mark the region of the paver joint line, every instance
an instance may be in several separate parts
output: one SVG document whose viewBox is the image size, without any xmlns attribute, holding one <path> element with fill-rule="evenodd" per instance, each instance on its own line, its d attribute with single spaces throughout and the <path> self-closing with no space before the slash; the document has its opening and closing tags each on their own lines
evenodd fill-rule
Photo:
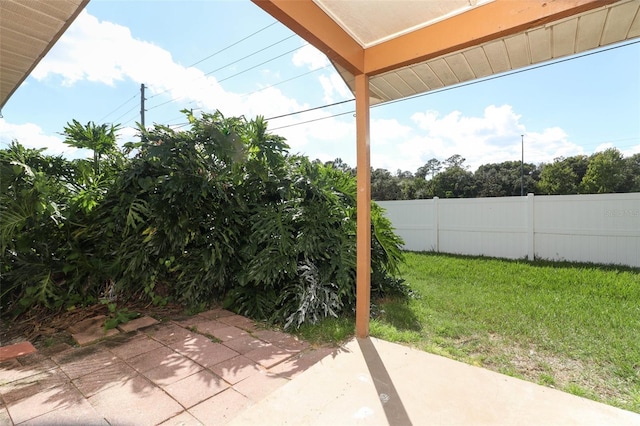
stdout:
<svg viewBox="0 0 640 426">
<path fill-rule="evenodd" d="M 301 354 L 316 352 L 310 345 L 284 333 L 259 329 L 254 321 L 219 308 L 185 320 L 160 323 L 150 317 L 143 317 L 120 326 L 110 332 L 119 334 L 104 338 L 103 317 L 93 317 L 74 327 L 75 335 L 87 337 L 79 340 L 83 345 L 31 356 L 26 365 L 11 357 L 2 364 L 10 374 L 0 376 L 0 425 L 6 417 L 10 425 L 26 421 L 44 424 L 116 424 L 131 423 L 170 424 L 171 419 L 194 423 L 210 424 L 211 410 L 225 409 L 215 414 L 215 423 L 225 423 L 291 380 L 293 373 L 298 374 L 323 357 L 313 356 L 301 363 Z M 21 346 L 35 348 L 28 341 Z M 221 341 L 216 341 L 215 333 L 220 333 Z M 0 354 L 9 350 L 0 347 Z M 100 337 L 90 341 L 91 335 Z M 147 412 L 154 412 L 150 418 Z"/>
</svg>

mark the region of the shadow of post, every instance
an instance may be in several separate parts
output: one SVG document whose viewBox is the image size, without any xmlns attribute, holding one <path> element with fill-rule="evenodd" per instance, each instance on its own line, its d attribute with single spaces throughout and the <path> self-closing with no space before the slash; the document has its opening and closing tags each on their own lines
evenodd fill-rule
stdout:
<svg viewBox="0 0 640 426">
<path fill-rule="evenodd" d="M 387 419 L 390 425 L 412 425 L 411 421 L 397 392 L 390 376 L 371 339 L 367 338 L 364 339 L 358 338 L 357 341 L 365 360 L 381 402 Z"/>
</svg>

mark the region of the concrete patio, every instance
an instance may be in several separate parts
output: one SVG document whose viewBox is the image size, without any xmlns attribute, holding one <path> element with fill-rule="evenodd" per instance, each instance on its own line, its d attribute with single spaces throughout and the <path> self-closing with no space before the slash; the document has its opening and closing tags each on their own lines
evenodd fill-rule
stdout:
<svg viewBox="0 0 640 426">
<path fill-rule="evenodd" d="M 640 425 L 640 415 L 437 356 L 376 339 L 353 339 L 340 348 L 315 348 L 287 334 L 258 328 L 252 321 L 224 310 L 213 310 L 179 321 L 171 321 L 116 335 L 89 346 L 39 352 L 0 362 L 0 425 L 203 425 L 363 424 L 367 425 L 446 424 L 546 424 Z"/>
</svg>

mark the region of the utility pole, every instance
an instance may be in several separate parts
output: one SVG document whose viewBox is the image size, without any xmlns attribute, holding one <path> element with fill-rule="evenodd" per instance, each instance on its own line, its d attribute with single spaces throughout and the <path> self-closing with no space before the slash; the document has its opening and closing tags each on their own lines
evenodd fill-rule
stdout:
<svg viewBox="0 0 640 426">
<path fill-rule="evenodd" d="M 141 94 L 141 108 L 140 112 L 141 118 L 141 123 L 142 127 L 145 127 L 145 85 L 141 84 L 140 90 Z"/>
<path fill-rule="evenodd" d="M 140 113 L 141 117 L 141 121 L 140 121 L 142 128 L 146 129 L 145 124 L 145 99 L 146 101 L 145 94 L 145 85 L 141 84 L 140 90 L 141 94 L 141 100 L 140 98 L 141 106 Z M 144 141 L 144 135 L 142 135 L 141 140 Z"/>
<path fill-rule="evenodd" d="M 523 139 L 524 135 L 521 135 L 521 185 L 521 196 L 524 196 L 524 144 Z"/>
</svg>

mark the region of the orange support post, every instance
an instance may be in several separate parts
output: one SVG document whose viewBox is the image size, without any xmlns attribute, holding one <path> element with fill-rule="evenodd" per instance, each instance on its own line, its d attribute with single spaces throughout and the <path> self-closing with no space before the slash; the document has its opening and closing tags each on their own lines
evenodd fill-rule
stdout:
<svg viewBox="0 0 640 426">
<path fill-rule="evenodd" d="M 357 283 L 356 300 L 356 337 L 365 339 L 369 334 L 370 298 L 371 259 L 371 189 L 370 156 L 370 99 L 369 78 L 366 74 L 355 75 L 356 112 L 357 160 L 357 261 L 356 279 Z"/>
</svg>

